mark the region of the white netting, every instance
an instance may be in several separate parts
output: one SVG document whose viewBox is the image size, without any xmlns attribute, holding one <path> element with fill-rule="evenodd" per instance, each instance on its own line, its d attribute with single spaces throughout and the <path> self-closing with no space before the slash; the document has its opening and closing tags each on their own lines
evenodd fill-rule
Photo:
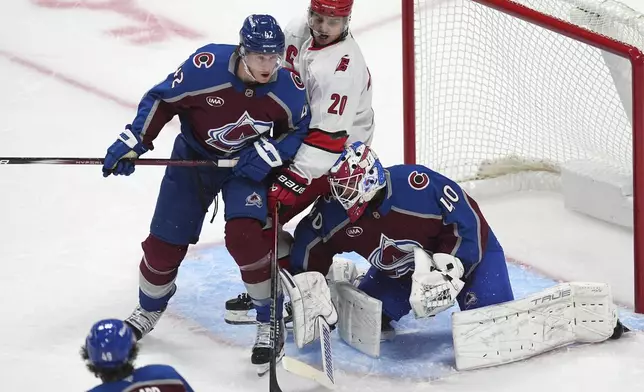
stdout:
<svg viewBox="0 0 644 392">
<path fill-rule="evenodd" d="M 630 61 L 469 0 L 415 0 L 416 141 L 417 161 L 460 181 L 482 178 L 524 170 L 558 171 L 562 163 L 579 159 L 599 161 L 626 174 L 632 172 L 632 90 Z M 632 45 L 644 50 L 644 17 L 631 9 L 613 1 L 591 0 L 517 0 L 515 2 Z"/>
</svg>

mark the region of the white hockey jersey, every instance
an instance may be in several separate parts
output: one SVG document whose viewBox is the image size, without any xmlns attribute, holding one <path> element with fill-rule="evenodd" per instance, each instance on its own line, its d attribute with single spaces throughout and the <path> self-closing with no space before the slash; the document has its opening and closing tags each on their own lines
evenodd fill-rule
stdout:
<svg viewBox="0 0 644 392">
<path fill-rule="evenodd" d="M 300 148 L 294 160 L 292 169 L 310 180 L 326 174 L 342 152 L 344 145 L 359 141 L 371 144 L 374 128 L 374 115 L 372 107 L 372 87 L 371 76 L 359 46 L 350 34 L 342 41 L 320 48 L 313 47 L 313 41 L 306 19 L 292 21 L 285 29 L 286 47 L 285 66 L 294 70 L 300 75 L 306 89 L 312 117 L 309 135 Z"/>
</svg>

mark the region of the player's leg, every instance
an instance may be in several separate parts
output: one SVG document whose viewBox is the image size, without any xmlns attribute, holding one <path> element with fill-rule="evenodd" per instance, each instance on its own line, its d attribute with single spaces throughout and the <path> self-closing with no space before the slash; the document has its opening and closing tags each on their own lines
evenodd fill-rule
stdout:
<svg viewBox="0 0 644 392">
<path fill-rule="evenodd" d="M 139 339 L 152 330 L 164 311 L 170 298 L 174 295 L 176 288 L 175 281 L 179 266 L 186 254 L 189 245 L 198 241 L 206 211 L 218 189 L 218 179 L 223 178 L 230 169 L 223 169 L 169 166 L 166 170 L 163 178 L 150 228 L 150 235 L 142 242 L 143 256 L 139 266 L 139 304 L 131 316 L 125 320 L 134 330 Z M 176 139 L 172 154 L 172 159 L 196 159 L 196 155 L 185 143 L 183 138 L 180 134 Z"/>
<path fill-rule="evenodd" d="M 298 196 L 296 202 L 291 208 L 280 214 L 280 223 L 285 224 L 301 212 L 307 208 L 321 195 L 328 194 L 330 190 L 327 176 L 325 175 L 312 181 L 302 195 Z M 255 307 L 248 293 L 243 293 L 234 298 L 227 300 L 225 306 L 226 311 L 224 318 L 225 322 L 231 324 L 255 324 L 255 318 L 248 314 Z M 278 256 L 280 267 L 288 269 L 289 265 L 289 260 L 290 246 L 293 241 L 293 236 L 288 232 L 279 227 L 279 242 Z M 268 240 L 272 240 L 272 231 L 270 226 L 266 226 L 264 231 L 264 235 Z M 289 323 L 291 316 L 289 310 L 289 304 L 286 305 L 285 323 Z"/>
<path fill-rule="evenodd" d="M 509 278 L 504 252 L 493 233 L 490 232 L 488 239 L 487 249 L 483 258 L 476 268 L 464 279 L 465 285 L 457 297 L 458 304 L 461 310 L 475 309 L 480 307 L 497 304 L 503 302 L 512 301 L 514 298 Z"/>
<path fill-rule="evenodd" d="M 238 265 L 240 269 L 242 280 L 256 310 L 257 332 L 256 340 L 252 351 L 251 362 L 258 367 L 258 373 L 263 374 L 268 368 L 270 357 L 270 347 L 271 343 L 270 332 L 271 274 L 271 264 L 273 240 L 264 235 L 263 228 L 266 222 L 268 213 L 266 203 L 266 185 L 238 177 L 234 177 L 225 183 L 222 190 L 225 206 L 225 241 L 227 249 Z M 282 316 L 282 299 L 277 302 L 277 316 L 280 320 Z M 280 333 L 282 347 L 283 345 L 283 327 Z"/>
<path fill-rule="evenodd" d="M 389 322 L 393 320 L 397 321 L 412 310 L 409 301 L 409 297 L 411 293 L 411 279 L 406 277 L 394 279 L 374 267 L 370 267 L 365 276 L 361 278 L 358 288 L 373 298 L 379 299 L 382 303 L 382 340 L 389 340 L 395 336 L 395 331 Z"/>
</svg>

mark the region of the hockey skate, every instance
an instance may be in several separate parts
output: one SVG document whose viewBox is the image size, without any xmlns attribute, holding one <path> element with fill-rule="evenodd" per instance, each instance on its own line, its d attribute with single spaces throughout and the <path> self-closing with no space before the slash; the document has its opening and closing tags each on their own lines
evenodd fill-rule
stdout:
<svg viewBox="0 0 644 392">
<path fill-rule="evenodd" d="M 251 298 L 247 293 L 243 293 L 234 298 L 225 302 L 226 310 L 224 320 L 227 324 L 236 325 L 253 325 L 257 323 L 255 315 L 249 313 L 255 308 Z M 292 322 L 292 306 L 289 300 L 284 307 L 284 323 L 288 324 Z"/>
<path fill-rule="evenodd" d="M 153 330 L 158 321 L 166 309 L 164 308 L 158 311 L 147 311 L 137 304 L 137 306 L 131 315 L 124 320 L 124 321 L 133 331 L 138 341 L 139 340 Z"/>
<path fill-rule="evenodd" d="M 270 323 L 257 323 L 256 341 L 252 349 L 251 363 L 256 366 L 258 376 L 262 376 L 269 371 L 271 355 L 271 344 Z M 284 355 L 284 344 L 286 332 L 284 325 L 284 320 L 280 320 L 279 324 L 278 337 L 278 352 L 276 360 L 279 363 Z"/>
</svg>

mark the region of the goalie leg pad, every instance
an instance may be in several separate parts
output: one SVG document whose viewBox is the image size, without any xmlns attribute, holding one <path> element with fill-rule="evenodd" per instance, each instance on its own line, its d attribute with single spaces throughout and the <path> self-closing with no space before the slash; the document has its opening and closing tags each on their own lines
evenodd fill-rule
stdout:
<svg viewBox="0 0 644 392">
<path fill-rule="evenodd" d="M 339 282 L 335 284 L 338 297 L 337 307 L 339 316 L 338 329 L 341 338 L 350 346 L 372 357 L 378 357 L 380 352 L 382 312 L 382 302 L 375 298 L 371 297 L 348 282 Z"/>
<path fill-rule="evenodd" d="M 344 259 L 334 259 L 333 262 L 326 276 L 331 295 L 332 302 L 337 305 L 338 300 L 335 285 L 338 282 L 346 282 L 353 283 L 358 276 L 358 272 L 356 266 L 352 261 Z"/>
<path fill-rule="evenodd" d="M 336 323 L 338 319 L 338 314 L 331 300 L 329 287 L 327 285 L 325 278 L 321 273 L 312 271 L 302 273 L 292 276 L 287 270 L 279 270 L 283 285 L 291 300 L 293 316 L 293 328 L 294 336 L 297 347 L 301 349 L 307 344 L 319 338 L 316 327 L 317 317 L 323 317 L 328 324 L 332 325 Z"/>
<path fill-rule="evenodd" d="M 573 343 L 590 343 L 604 341 L 612 335 L 617 322 L 617 316 L 609 286 L 601 283 L 590 283 L 572 282 L 558 285 L 522 299 L 476 309 L 453 313 L 452 324 L 456 364 L 457 370 L 465 370 L 493 366 L 529 358 L 547 351 Z"/>
</svg>

